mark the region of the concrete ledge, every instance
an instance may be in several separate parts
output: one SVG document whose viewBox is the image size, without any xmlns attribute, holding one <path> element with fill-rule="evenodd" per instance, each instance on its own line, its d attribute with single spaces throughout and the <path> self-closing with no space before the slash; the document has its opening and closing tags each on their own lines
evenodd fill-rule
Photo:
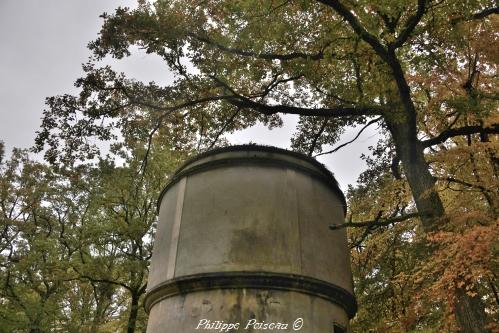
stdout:
<svg viewBox="0 0 499 333">
<path fill-rule="evenodd" d="M 231 167 L 240 165 L 273 166 L 293 169 L 311 176 L 327 185 L 339 198 L 343 206 L 344 215 L 346 214 L 347 206 L 345 197 L 332 173 L 322 164 L 311 157 L 295 152 L 269 146 L 247 145 L 242 145 L 238 146 L 232 146 L 214 149 L 200 154 L 188 160 L 176 171 L 160 194 L 157 203 L 158 210 L 165 192 L 182 178 L 194 174 L 199 173 L 216 168 Z"/>
<path fill-rule="evenodd" d="M 150 290 L 146 295 L 144 302 L 144 306 L 147 312 L 157 303 L 166 298 L 198 291 L 217 289 L 269 289 L 300 292 L 306 294 L 323 298 L 343 308 L 350 318 L 354 317 L 357 310 L 357 304 L 354 296 L 346 290 L 333 284 L 313 278 L 291 274 L 285 274 L 262 272 L 216 272 L 184 276 L 166 281 Z"/>
</svg>

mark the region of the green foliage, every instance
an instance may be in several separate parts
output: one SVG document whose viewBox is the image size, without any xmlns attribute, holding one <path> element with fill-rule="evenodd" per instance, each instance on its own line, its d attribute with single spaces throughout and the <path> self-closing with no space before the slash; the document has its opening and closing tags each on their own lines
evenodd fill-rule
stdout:
<svg viewBox="0 0 499 333">
<path fill-rule="evenodd" d="M 300 114 L 300 121 L 292 140 L 293 149 L 313 155 L 336 143 L 345 126 L 379 124 L 380 142 L 366 160 L 370 168 L 360 177 L 360 187 L 350 190 L 350 226 L 361 220 L 363 228 L 351 233 L 357 282 L 362 304 L 368 303 L 370 293 L 378 296 L 379 303 L 362 308 L 355 322 L 359 330 L 404 331 L 455 330 L 485 332 L 494 328 L 497 303 L 496 281 L 492 263 L 494 222 L 497 218 L 497 135 L 499 131 L 497 111 L 498 8 L 494 0 L 457 1 L 403 0 L 384 2 L 363 0 L 273 1 L 140 1 L 137 9 L 120 8 L 105 16 L 100 36 L 89 45 L 94 57 L 84 67 L 84 76 L 75 82 L 81 94 L 49 97 L 41 129 L 36 140 L 36 150 L 43 151 L 48 162 L 64 170 L 74 168 L 78 161 L 98 158 L 98 140 L 120 140 L 113 148 L 127 160 L 126 168 L 116 166 L 111 159 L 102 159 L 95 169 L 78 168 L 64 175 L 88 189 L 86 205 L 70 208 L 89 207 L 82 232 L 74 235 L 80 260 L 70 267 L 81 278 L 93 283 L 112 285 L 135 301 L 145 281 L 144 262 L 133 258 L 148 251 L 147 240 L 154 218 L 145 212 L 151 200 L 140 191 L 155 188 L 144 172 L 152 168 L 151 162 L 158 151 L 175 152 L 202 150 L 226 143 L 223 135 L 261 122 L 271 128 L 282 125 L 281 114 Z M 129 55 L 133 45 L 162 57 L 176 79 L 169 87 L 134 81 L 108 67 L 100 67 L 99 61 L 109 55 L 120 59 Z M 51 214 L 42 204 L 36 213 Z M 104 292 L 100 298 L 105 305 L 110 299 Z M 481 253 L 483 260 L 477 259 L 473 252 Z M 27 324 L 33 315 L 26 315 Z M 137 161 L 129 156 L 141 156 Z"/>
<path fill-rule="evenodd" d="M 15 150 L 12 158 L 1 165 L 0 225 L 2 232 L 0 240 L 0 315 L 0 332 L 24 331 L 43 332 L 58 330 L 69 332 L 114 332 L 118 330 L 145 331 L 146 316 L 141 305 L 147 281 L 148 265 L 151 255 L 156 219 L 156 200 L 169 175 L 185 156 L 158 145 L 150 151 L 147 166 L 143 164 L 146 148 L 142 145 L 130 148 L 122 147 L 122 152 L 130 155 L 118 166 L 109 156 L 100 160 L 97 165 L 83 165 L 70 169 L 55 170 L 46 164 L 30 160 L 26 152 Z M 130 299 L 135 297 L 137 303 L 134 311 Z"/>
</svg>

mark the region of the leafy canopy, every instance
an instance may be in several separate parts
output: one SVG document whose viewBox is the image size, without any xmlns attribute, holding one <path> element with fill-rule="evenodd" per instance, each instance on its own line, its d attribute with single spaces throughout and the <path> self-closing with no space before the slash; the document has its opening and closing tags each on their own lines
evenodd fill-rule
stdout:
<svg viewBox="0 0 499 333">
<path fill-rule="evenodd" d="M 184 1 L 139 1 L 137 9 L 119 8 L 112 14 L 105 14 L 100 37 L 89 45 L 94 57 L 84 66 L 85 76 L 75 81 L 81 92 L 78 96 L 63 95 L 49 98 L 37 142 L 37 150 L 45 149 L 46 157 L 51 163 L 73 164 L 76 159 L 92 158 L 99 152 L 94 140 L 120 139 L 125 145 L 144 144 L 147 153 L 156 143 L 165 142 L 175 150 L 202 150 L 225 143 L 223 135 L 262 122 L 271 128 L 282 124 L 282 114 L 300 115 L 300 121 L 291 140 L 293 149 L 313 155 L 332 151 L 346 125 L 377 126 L 382 138 L 367 161 L 370 167 L 360 178 L 360 188 L 350 190 L 350 214 L 348 226 L 364 227 L 350 233 L 357 252 L 353 261 L 359 265 L 357 278 L 362 291 L 394 295 L 386 303 L 392 322 L 373 322 L 363 315 L 359 322 L 394 330 L 443 329 L 458 326 L 465 331 L 487 332 L 490 314 L 497 313 L 492 256 L 493 242 L 497 215 L 497 117 L 498 7 L 493 0 L 456 1 L 400 0 L 381 3 L 376 1 L 300 0 Z M 133 45 L 160 56 L 175 76 L 174 83 L 166 86 L 136 81 L 99 64 L 105 56 L 120 58 L 130 55 Z M 428 292 L 410 300 L 425 307 L 416 308 L 401 301 L 419 287 Z M 450 295 L 444 309 L 433 301 L 445 299 L 442 289 Z M 406 255 L 410 264 L 400 259 L 400 252 Z M 474 250 L 485 260 L 477 260 Z M 404 222 L 402 228 L 392 226 Z"/>
</svg>

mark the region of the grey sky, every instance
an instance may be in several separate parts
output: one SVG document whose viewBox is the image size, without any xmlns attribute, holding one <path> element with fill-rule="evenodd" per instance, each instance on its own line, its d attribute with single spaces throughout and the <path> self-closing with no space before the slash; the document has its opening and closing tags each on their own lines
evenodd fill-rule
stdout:
<svg viewBox="0 0 499 333">
<path fill-rule="evenodd" d="M 118 6 L 134 6 L 135 0 L 0 0 L 0 140 L 5 141 L 7 153 L 14 147 L 26 148 L 31 146 L 41 121 L 45 98 L 59 94 L 76 92 L 73 83 L 81 74 L 81 64 L 85 62 L 90 54 L 86 47 L 87 43 L 96 38 L 102 21 L 98 16 L 104 12 L 111 12 Z M 354 183 L 359 174 L 365 167 L 360 158 L 360 154 L 367 151 L 367 146 L 375 144 L 376 138 L 374 127 L 364 133 L 356 143 L 334 154 L 319 158 L 335 174 L 344 190 L 348 184 Z M 122 71 L 137 79 L 165 83 L 171 79 L 167 69 L 158 58 L 137 51 L 132 57 L 122 61 L 107 61 L 117 70 Z M 273 145 L 285 148 L 289 147 L 291 134 L 297 121 L 296 117 L 287 117 L 284 128 L 270 131 L 259 125 L 228 137 L 231 142 L 241 144 L 251 142 Z M 355 137 L 356 131 L 351 129 L 343 136 L 343 142 Z"/>
</svg>

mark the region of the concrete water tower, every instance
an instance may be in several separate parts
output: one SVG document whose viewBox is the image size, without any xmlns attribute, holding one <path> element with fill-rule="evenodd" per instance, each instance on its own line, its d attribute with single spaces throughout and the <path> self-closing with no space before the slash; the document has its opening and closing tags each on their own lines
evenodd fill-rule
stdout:
<svg viewBox="0 0 499 333">
<path fill-rule="evenodd" d="M 354 316 L 357 308 L 353 290 L 349 254 L 345 230 L 329 231 L 329 225 L 343 223 L 346 206 L 345 199 L 333 176 L 322 164 L 304 155 L 276 148 L 248 145 L 213 150 L 191 159 L 176 172 L 162 193 L 159 202 L 159 222 L 156 234 L 145 303 L 146 309 L 149 313 L 147 333 L 242 332 L 304 332 L 308 333 L 349 332 L 348 320 Z"/>
</svg>

